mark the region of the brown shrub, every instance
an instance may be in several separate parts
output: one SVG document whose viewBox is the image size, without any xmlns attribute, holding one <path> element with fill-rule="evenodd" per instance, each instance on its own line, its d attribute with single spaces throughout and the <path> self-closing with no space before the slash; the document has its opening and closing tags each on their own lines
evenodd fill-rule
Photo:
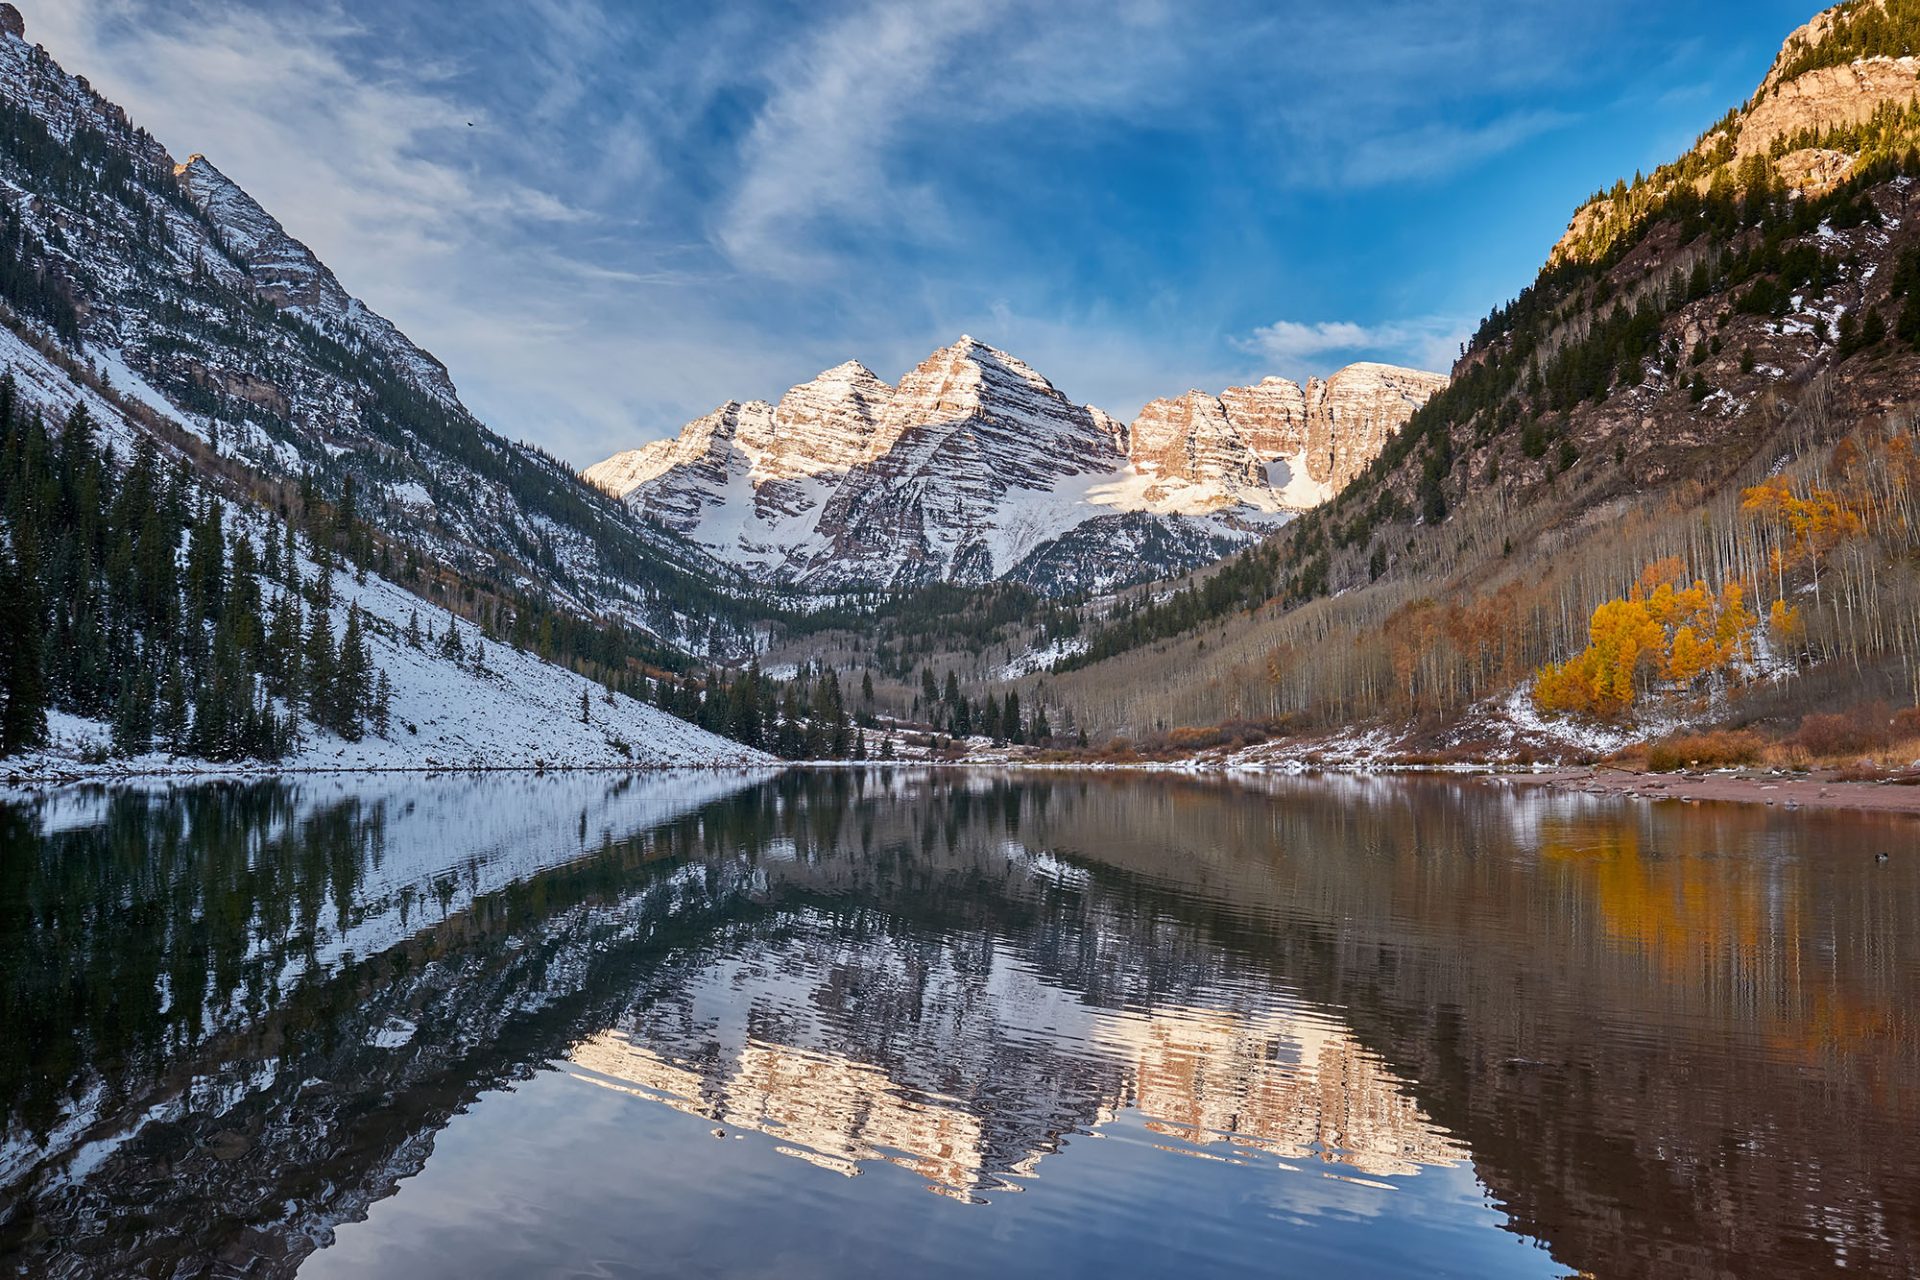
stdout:
<svg viewBox="0 0 1920 1280">
<path fill-rule="evenodd" d="M 1759 734 L 1751 731 L 1716 730 L 1700 733 L 1682 734 L 1651 744 L 1647 750 L 1647 767 L 1657 773 L 1693 767 L 1723 767 L 1754 764 L 1760 760 L 1767 744 Z"/>
<path fill-rule="evenodd" d="M 1205 727 L 1181 727 L 1149 735 L 1137 744 L 1138 751 L 1150 757 L 1172 757 L 1217 748 L 1236 750 L 1284 736 L 1290 731 L 1290 724 L 1283 718 L 1261 719 L 1236 719 Z"/>
<path fill-rule="evenodd" d="M 1799 727 L 1786 741 L 1801 747 L 1815 758 L 1862 754 L 1886 749 L 1892 745 L 1894 733 L 1889 707 L 1883 703 L 1869 703 L 1844 713 L 1816 714 L 1804 716 Z"/>
</svg>

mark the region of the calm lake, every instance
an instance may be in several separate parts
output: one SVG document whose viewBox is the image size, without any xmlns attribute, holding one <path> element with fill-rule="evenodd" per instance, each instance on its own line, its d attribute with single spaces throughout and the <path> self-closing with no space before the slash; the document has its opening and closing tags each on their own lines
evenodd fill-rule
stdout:
<svg viewBox="0 0 1920 1280">
<path fill-rule="evenodd" d="M 1910 819 L 1597 799 L 1475 782 L 1341 779 L 1230 783 L 899 770 L 866 774 L 377 778 L 56 792 L 0 805 L 0 1273 L 39 1276 L 1182 1276 L 1745 1277 L 1920 1275 L 1920 824 Z"/>
</svg>

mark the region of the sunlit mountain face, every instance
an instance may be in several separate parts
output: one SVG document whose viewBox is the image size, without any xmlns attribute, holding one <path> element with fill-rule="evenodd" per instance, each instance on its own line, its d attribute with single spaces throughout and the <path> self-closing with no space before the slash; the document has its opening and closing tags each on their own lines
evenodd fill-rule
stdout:
<svg viewBox="0 0 1920 1280">
<path fill-rule="evenodd" d="M 1920 836 L 1870 819 L 1620 804 L 1435 783 L 1295 781 L 1262 788 L 877 771 L 869 775 L 362 781 L 58 794 L 0 810 L 0 951 L 6 1127 L 0 1151 L 0 1257 L 22 1274 L 516 1274 L 550 1265 L 798 1274 L 1240 1271 L 1283 1253 L 1364 1275 L 1421 1274 L 1426 1262 L 1474 1275 L 1772 1275 L 1903 1274 L 1920 1258 L 1920 1182 L 1900 1139 L 1920 1117 L 1915 944 L 1901 928 L 1920 898 Z M 1832 851 L 1891 846 L 1887 865 Z"/>
</svg>

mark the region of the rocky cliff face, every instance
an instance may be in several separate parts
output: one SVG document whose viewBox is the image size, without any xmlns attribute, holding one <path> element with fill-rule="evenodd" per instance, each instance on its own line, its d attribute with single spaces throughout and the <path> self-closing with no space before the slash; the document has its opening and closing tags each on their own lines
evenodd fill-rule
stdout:
<svg viewBox="0 0 1920 1280">
<path fill-rule="evenodd" d="M 628 451 L 587 469 L 586 479 L 765 580 L 816 587 L 1016 579 L 1065 593 L 1178 572 L 1215 557 L 1329 495 L 1376 456 L 1389 434 L 1446 381 L 1439 375 L 1361 364 L 1305 386 L 1277 378 L 1214 396 L 1199 391 L 1149 404 L 1130 426 L 1068 399 L 1037 371 L 1005 352 L 964 336 L 889 385 L 854 361 L 790 390 L 777 405 L 733 403 L 687 426 L 677 438 Z"/>
<path fill-rule="evenodd" d="M 1334 373 L 1324 383 L 1310 382 L 1307 388 L 1309 422 L 1306 463 L 1310 477 L 1338 491 L 1364 470 L 1379 454 L 1388 440 L 1416 411 L 1448 384 L 1445 376 L 1373 363 L 1358 363 Z"/>
<path fill-rule="evenodd" d="M 1864 122 L 1885 104 L 1905 105 L 1915 98 L 1920 60 L 1912 56 L 1882 57 L 1860 59 L 1847 65 L 1817 69 L 1762 89 L 1739 120 L 1735 145 L 1737 158 L 1768 154 L 1776 141 L 1808 131 L 1817 131 Z"/>
<path fill-rule="evenodd" d="M 1377 456 L 1390 436 L 1448 380 L 1444 376 L 1377 364 L 1355 364 L 1324 380 L 1311 379 L 1304 385 L 1273 377 L 1251 387 L 1230 388 L 1216 398 L 1194 390 L 1178 400 L 1151 402 L 1133 426 L 1130 459 L 1136 468 L 1156 477 L 1146 491 L 1149 502 L 1186 502 L 1216 509 L 1238 506 L 1287 511 L 1312 507 L 1345 486 Z"/>
<path fill-rule="evenodd" d="M 1920 100 L 1920 31 L 1907 40 L 1896 34 L 1914 20 L 1888 8 L 1886 0 L 1849 0 L 1814 16 L 1788 38 L 1751 100 L 1700 139 L 1684 174 L 1658 174 L 1654 192 L 1640 193 L 1623 209 L 1620 190 L 1589 202 L 1577 211 L 1552 255 L 1553 261 L 1593 257 L 1625 218 L 1665 195 L 1673 186 L 1688 182 L 1702 195 L 1712 188 L 1713 170 L 1759 157 L 1769 159 L 1774 178 L 1792 191 L 1816 196 L 1830 191 L 1853 175 L 1857 157 L 1843 148 L 1822 144 L 1827 134 L 1869 122 L 1882 111 L 1908 109 Z M 1883 51 L 1852 57 L 1862 38 L 1848 26 L 1864 18 L 1880 23 Z"/>
<path fill-rule="evenodd" d="M 890 447 L 852 470 L 823 505 L 816 528 L 820 541 L 801 561 L 802 577 L 815 583 L 987 581 L 1000 576 L 1036 544 L 1064 530 L 1049 496 L 1083 478 L 1109 475 L 1121 461 L 1110 420 L 1070 401 L 1037 372 L 1008 354 L 966 337 L 933 355 L 903 377 L 887 408 L 883 431 Z"/>
<path fill-rule="evenodd" d="M 394 363 L 422 390 L 451 406 L 459 401 L 445 366 L 415 345 L 390 322 L 349 295 L 333 273 L 305 245 L 291 237 L 274 217 L 202 155 L 196 154 L 174 171 L 182 190 L 220 234 L 225 246 L 249 274 L 259 295 L 277 307 L 348 343 L 362 343 Z"/>
</svg>

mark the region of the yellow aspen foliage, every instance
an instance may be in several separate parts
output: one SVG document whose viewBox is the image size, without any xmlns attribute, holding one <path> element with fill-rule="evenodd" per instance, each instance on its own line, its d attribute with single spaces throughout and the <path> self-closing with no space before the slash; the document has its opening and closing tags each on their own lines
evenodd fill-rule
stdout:
<svg viewBox="0 0 1920 1280">
<path fill-rule="evenodd" d="M 1805 640 L 1805 622 L 1800 609 L 1789 605 L 1783 600 L 1775 600 L 1770 608 L 1768 622 L 1769 631 L 1775 646 L 1784 651 L 1794 650 Z"/>
<path fill-rule="evenodd" d="M 1745 604 L 1745 589 L 1738 583 L 1728 583 L 1722 586 L 1712 630 L 1714 653 L 1713 668 L 1724 667 L 1737 660 L 1751 659 L 1750 637 L 1759 624 L 1759 617 Z"/>
<path fill-rule="evenodd" d="M 1541 712 L 1616 718 L 1629 711 L 1644 691 L 1661 682 L 1686 686 L 1750 657 L 1750 637 L 1759 620 L 1745 602 L 1745 590 L 1737 583 L 1726 584 L 1717 594 L 1703 581 L 1684 582 L 1684 565 L 1674 558 L 1651 564 L 1625 598 L 1607 601 L 1596 608 L 1590 620 L 1588 647 L 1564 663 L 1551 664 L 1536 671 L 1533 698 Z"/>
<path fill-rule="evenodd" d="M 1715 660 L 1716 650 L 1712 644 L 1701 641 L 1691 626 L 1683 626 L 1674 633 L 1667 663 L 1667 677 L 1675 682 L 1690 683 L 1718 666 Z"/>
<path fill-rule="evenodd" d="M 1785 478 L 1775 476 L 1742 492 L 1742 511 L 1785 527 L 1791 534 L 1795 553 L 1810 552 L 1817 555 L 1843 540 L 1863 532 L 1865 522 L 1854 506 L 1831 489 L 1811 488 L 1805 497 L 1795 494 Z"/>
</svg>

